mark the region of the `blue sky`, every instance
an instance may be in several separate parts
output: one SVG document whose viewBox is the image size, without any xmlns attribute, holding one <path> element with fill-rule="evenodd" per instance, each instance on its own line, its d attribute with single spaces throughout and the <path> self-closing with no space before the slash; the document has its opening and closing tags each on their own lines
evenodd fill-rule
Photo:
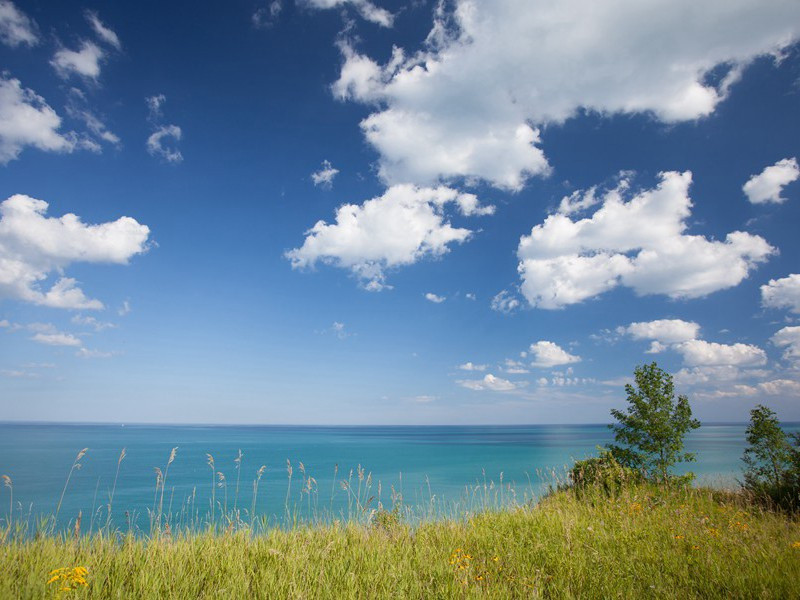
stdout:
<svg viewBox="0 0 800 600">
<path fill-rule="evenodd" d="M 800 5 L 789 0 L 594 2 L 467 1 L 402 3 L 361 0 L 285 0 L 199 5 L 195 2 L 80 3 L 0 0 L 0 420 L 359 424 L 604 422 L 624 401 L 623 386 L 636 365 L 655 360 L 671 372 L 701 420 L 742 421 L 756 403 L 769 404 L 786 420 L 800 420 L 800 168 Z"/>
</svg>

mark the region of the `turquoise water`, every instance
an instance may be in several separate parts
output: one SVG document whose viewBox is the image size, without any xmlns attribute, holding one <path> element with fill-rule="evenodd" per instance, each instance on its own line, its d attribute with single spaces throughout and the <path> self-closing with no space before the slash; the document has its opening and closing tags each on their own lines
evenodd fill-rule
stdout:
<svg viewBox="0 0 800 600">
<path fill-rule="evenodd" d="M 247 520 L 252 500 L 252 482 L 261 464 L 267 467 L 260 484 L 256 512 L 278 523 L 286 511 L 287 459 L 293 464 L 293 475 L 289 498 L 289 511 L 303 519 L 331 515 L 345 517 L 361 514 L 354 499 L 358 483 L 357 466 L 364 466 L 361 504 L 391 506 L 391 486 L 403 496 L 403 505 L 424 511 L 434 504 L 439 512 L 457 513 L 475 507 L 476 500 L 495 502 L 501 498 L 499 483 L 502 475 L 502 501 L 515 497 L 520 502 L 541 492 L 552 479 L 552 470 L 563 474 L 566 465 L 595 452 L 596 446 L 609 442 L 612 436 L 606 425 L 370 427 L 246 426 L 240 427 L 112 425 L 0 424 L 0 471 L 13 479 L 15 512 L 19 516 L 53 514 L 72 462 L 80 448 L 90 448 L 71 478 L 62 506 L 60 522 L 63 526 L 82 511 L 84 531 L 92 516 L 103 521 L 120 451 L 124 446 L 127 454 L 121 466 L 113 507 L 114 523 L 124 528 L 126 510 L 134 528 L 147 529 L 147 509 L 154 504 L 155 467 L 165 468 L 172 447 L 178 447 L 176 459 L 169 467 L 163 510 L 177 516 L 181 510 L 203 517 L 209 511 L 212 471 L 207 465 L 206 452 L 213 455 L 217 469 L 226 476 L 229 509 L 234 506 L 237 471 L 234 460 L 240 448 L 243 453 L 238 502 Z M 687 449 L 697 453 L 697 463 L 690 466 L 702 482 L 732 486 L 741 474 L 741 457 L 745 443 L 745 424 L 705 424 L 687 437 Z M 302 494 L 301 460 L 307 475 L 315 479 L 310 495 Z M 6 518 L 9 489 L 0 488 L 0 516 Z M 351 494 L 340 485 L 353 469 Z M 223 505 L 225 487 L 215 487 L 216 500 Z M 365 492 L 367 473 L 372 475 L 370 492 Z"/>
</svg>

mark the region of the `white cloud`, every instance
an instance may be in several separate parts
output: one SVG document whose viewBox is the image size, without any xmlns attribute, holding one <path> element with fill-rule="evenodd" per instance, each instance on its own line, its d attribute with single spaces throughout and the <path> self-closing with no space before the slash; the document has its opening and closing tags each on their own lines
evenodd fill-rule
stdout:
<svg viewBox="0 0 800 600">
<path fill-rule="evenodd" d="M 69 116 L 75 119 L 83 121 L 90 132 L 101 141 L 115 145 L 119 145 L 121 141 L 119 137 L 108 129 L 107 125 L 92 111 L 88 107 L 84 93 L 75 87 L 69 90 L 69 100 L 66 106 L 66 110 Z M 97 149 L 101 149 L 98 144 Z"/>
<path fill-rule="evenodd" d="M 464 228 L 455 228 L 446 220 L 445 207 L 455 204 L 463 215 L 482 214 L 474 195 L 461 193 L 447 187 L 421 188 L 409 185 L 397 185 L 390 188 L 381 196 L 367 201 L 360 205 L 344 204 L 336 210 L 335 223 L 318 222 L 307 232 L 303 245 L 284 253 L 294 268 L 312 267 L 319 262 L 347 269 L 360 279 L 365 288 L 372 291 L 378 291 L 388 286 L 385 282 L 386 270 L 414 263 L 428 256 L 438 257 L 448 252 L 451 243 L 463 243 L 473 232 Z"/>
<path fill-rule="evenodd" d="M 793 396 L 800 396 L 800 382 L 794 380 L 784 379 L 776 379 L 759 383 L 758 386 L 759 390 L 768 395 Z"/>
<path fill-rule="evenodd" d="M 506 290 L 501 290 L 491 299 L 490 308 L 495 311 L 505 314 L 510 314 L 520 307 L 520 301 L 509 292 Z"/>
<path fill-rule="evenodd" d="M 31 338 L 32 340 L 43 344 L 57 346 L 70 346 L 74 347 L 81 346 L 81 340 L 72 335 L 58 332 L 56 333 L 37 333 Z"/>
<path fill-rule="evenodd" d="M 146 251 L 150 228 L 129 217 L 122 217 L 114 221 L 95 225 L 85 224 L 75 214 L 66 214 L 59 218 L 47 217 L 48 203 L 18 193 L 0 204 L 0 298 L 10 298 L 53 307 L 75 309 L 98 309 L 103 307 L 101 301 L 87 298 L 74 279 L 64 276 L 63 270 L 73 262 L 125 264 L 135 255 Z M 56 273 L 61 277 L 46 291 L 41 291 L 38 286 L 50 275 Z"/>
<path fill-rule="evenodd" d="M 339 170 L 333 167 L 328 160 L 324 160 L 321 169 L 311 174 L 312 180 L 315 186 L 323 187 L 325 189 L 330 189 L 332 186 L 333 180 L 339 172 Z"/>
<path fill-rule="evenodd" d="M 328 9 L 346 6 L 352 6 L 359 14 L 363 19 L 384 27 L 392 27 L 393 23 L 394 17 L 390 12 L 377 6 L 368 0 L 303 0 L 304 5 L 317 9 Z"/>
<path fill-rule="evenodd" d="M 785 349 L 783 356 L 784 359 L 800 366 L 800 326 L 790 326 L 783 328 L 774 334 L 771 339 L 776 346 Z"/>
<path fill-rule="evenodd" d="M 638 295 L 663 294 L 673 298 L 696 298 L 739 284 L 758 263 L 762 262 L 775 251 L 763 238 L 740 231 L 729 233 L 724 241 L 710 240 L 704 237 L 685 233 L 692 203 L 688 195 L 691 173 L 667 172 L 660 174 L 661 181 L 656 188 L 642 191 L 626 201 L 623 196 L 630 184 L 626 181 L 604 194 L 601 206 L 589 217 L 574 221 L 564 214 L 554 214 L 532 229 L 531 234 L 521 237 L 518 249 L 518 270 L 522 278 L 521 291 L 533 307 L 557 309 L 601 294 L 620 285 L 632 288 Z"/>
<path fill-rule="evenodd" d="M 124 316 L 128 315 L 131 311 L 131 307 L 129 301 L 125 300 L 120 307 L 117 312 L 119 316 Z"/>
<path fill-rule="evenodd" d="M 512 382 L 508 380 L 497 377 L 491 374 L 487 374 L 483 379 L 477 380 L 458 380 L 457 383 L 463 387 L 476 391 L 494 391 L 498 392 L 511 391 L 525 386 L 528 382 Z"/>
<path fill-rule="evenodd" d="M 524 364 L 518 361 L 511 359 L 506 359 L 503 364 L 503 371 L 509 374 L 525 374 L 529 373 L 529 371 Z"/>
<path fill-rule="evenodd" d="M 744 184 L 743 190 L 752 204 L 773 203 L 783 203 L 786 199 L 781 197 L 782 190 L 788 184 L 800 178 L 800 170 L 796 158 L 782 159 L 771 166 L 765 168 L 760 174 L 754 175 Z"/>
<path fill-rule="evenodd" d="M 38 45 L 39 39 L 36 24 L 26 15 L 21 11 L 9 0 L 0 0 L 0 41 L 13 48 L 23 44 L 30 46 Z"/>
<path fill-rule="evenodd" d="M 25 147 L 30 146 L 46 151 L 61 152 L 72 152 L 77 146 L 74 134 L 60 134 L 61 119 L 43 98 L 30 89 L 22 88 L 20 81 L 0 74 L 0 164 L 4 164 L 17 158 Z"/>
<path fill-rule="evenodd" d="M 753 345 L 738 343 L 730 345 L 695 339 L 676 344 L 674 348 L 683 356 L 684 363 L 689 366 L 728 366 L 745 367 L 760 366 L 766 364 L 766 354 L 762 349 Z"/>
<path fill-rule="evenodd" d="M 473 301 L 476 300 L 476 295 L 473 293 L 466 293 L 465 296 L 466 299 L 473 300 Z"/>
<path fill-rule="evenodd" d="M 101 351 L 94 349 L 88 349 L 82 346 L 76 353 L 75 355 L 81 358 L 109 358 L 114 356 L 114 352 Z"/>
<path fill-rule="evenodd" d="M 93 328 L 97 332 L 118 327 L 113 323 L 100 321 L 94 317 L 79 314 L 72 317 L 71 322 L 78 325 L 82 325 Z"/>
<path fill-rule="evenodd" d="M 282 10 L 283 6 L 281 0 L 274 0 L 266 6 L 257 8 L 251 18 L 254 27 L 259 28 L 269 28 L 275 23 Z"/>
<path fill-rule="evenodd" d="M 785 308 L 790 309 L 792 313 L 800 314 L 800 274 L 791 274 L 784 278 L 771 280 L 765 285 L 761 286 L 762 306 L 774 308 Z"/>
<path fill-rule="evenodd" d="M 451 178 L 484 179 L 499 187 L 519 190 L 530 175 L 548 173 L 548 162 L 539 146 L 539 126 L 562 122 L 582 110 L 606 114 L 646 113 L 666 122 L 693 120 L 712 114 L 746 66 L 759 56 L 771 53 L 775 55 L 797 39 L 800 5 L 794 0 L 706 0 L 671 0 L 598 2 L 591 0 L 456 0 L 438 3 L 432 28 L 422 51 L 407 57 L 399 48 L 384 66 L 344 45 L 344 63 L 333 93 L 377 107 L 360 125 L 367 139 L 380 153 L 380 174 L 388 183 L 409 182 L 426 185 Z M 726 68 L 721 79 L 708 76 Z"/>
<path fill-rule="evenodd" d="M 80 50 L 70 50 L 66 48 L 62 48 L 57 51 L 51 60 L 51 64 L 56 70 L 61 77 L 66 78 L 73 74 L 77 74 L 81 76 L 95 80 L 100 76 L 100 63 L 105 57 L 105 53 L 102 49 L 92 42 L 84 40 L 81 44 Z"/>
<path fill-rule="evenodd" d="M 684 321 L 680 319 L 660 319 L 647 322 L 635 322 L 625 327 L 618 328 L 618 333 L 627 334 L 638 340 L 654 340 L 663 344 L 670 344 L 692 340 L 696 338 L 699 332 L 700 327 L 698 323 Z"/>
<path fill-rule="evenodd" d="M 121 43 L 116 33 L 101 22 L 96 12 L 87 11 L 86 16 L 96 35 L 102 40 L 112 46 L 117 50 L 121 50 Z"/>
<path fill-rule="evenodd" d="M 466 371 L 485 371 L 489 365 L 479 364 L 475 364 L 471 362 L 467 362 L 458 366 L 459 369 Z"/>
<path fill-rule="evenodd" d="M 181 152 L 176 148 L 171 148 L 164 145 L 164 141 L 171 138 L 175 142 L 181 141 L 182 131 L 180 127 L 175 125 L 160 126 L 148 137 L 146 145 L 149 153 L 153 156 L 159 156 L 171 163 L 180 163 L 183 159 Z"/>
<path fill-rule="evenodd" d="M 425 299 L 433 303 L 439 304 L 444 302 L 447 298 L 430 292 L 424 294 Z"/>
<path fill-rule="evenodd" d="M 553 342 L 542 340 L 532 344 L 529 349 L 529 354 L 533 359 L 532 366 L 542 368 L 548 368 L 556 366 L 580 362 L 581 358 L 570 354 Z"/>
<path fill-rule="evenodd" d="M 166 98 L 164 94 L 158 94 L 145 98 L 145 103 L 148 109 L 148 119 L 152 121 L 157 121 L 163 117 L 162 106 L 166 102 Z"/>
</svg>

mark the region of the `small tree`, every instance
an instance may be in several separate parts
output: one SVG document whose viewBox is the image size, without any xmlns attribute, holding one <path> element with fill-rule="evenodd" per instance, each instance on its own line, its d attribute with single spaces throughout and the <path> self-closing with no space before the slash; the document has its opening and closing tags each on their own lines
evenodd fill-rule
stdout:
<svg viewBox="0 0 800 600">
<path fill-rule="evenodd" d="M 774 411 L 762 405 L 757 405 L 750 413 L 750 423 L 747 428 L 746 435 L 748 446 L 745 450 L 742 460 L 747 467 L 744 474 L 746 487 L 754 490 L 766 484 L 775 488 L 781 485 L 785 473 L 790 466 L 791 448 L 786 434 L 781 427 Z"/>
<path fill-rule="evenodd" d="M 782 429 L 774 411 L 762 405 L 757 405 L 750 413 L 751 418 L 746 433 L 748 445 L 742 459 L 746 466 L 744 477 L 744 487 L 754 493 L 757 498 L 767 501 L 774 506 L 796 511 L 800 506 L 800 435 L 796 434 L 787 435 Z"/>
<path fill-rule="evenodd" d="M 614 431 L 615 444 L 611 444 L 607 447 L 621 464 L 639 470 L 650 479 L 666 483 L 670 478 L 670 467 L 679 462 L 694 461 L 694 454 L 683 452 L 684 437 L 687 432 L 700 426 L 700 422 L 692 417 L 692 413 L 687 397 L 681 394 L 675 402 L 673 380 L 671 375 L 653 363 L 636 367 L 634 372 L 635 387 L 629 384 L 625 386 L 629 406 L 626 412 L 614 409 L 610 413 L 619 423 L 608 426 Z"/>
</svg>

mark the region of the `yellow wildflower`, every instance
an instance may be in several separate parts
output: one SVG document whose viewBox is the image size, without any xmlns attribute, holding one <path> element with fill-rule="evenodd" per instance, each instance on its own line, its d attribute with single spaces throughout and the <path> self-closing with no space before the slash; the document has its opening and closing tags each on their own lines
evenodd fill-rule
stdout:
<svg viewBox="0 0 800 600">
<path fill-rule="evenodd" d="M 62 592 L 68 592 L 77 589 L 81 586 L 88 587 L 88 583 L 86 579 L 88 575 L 88 570 L 84 567 L 81 566 L 72 568 L 59 568 L 54 570 L 49 573 L 48 585 L 55 583 L 59 585 L 58 591 Z"/>
<path fill-rule="evenodd" d="M 796 549 L 800 550 L 800 541 L 795 541 L 792 545 L 791 547 L 795 549 Z"/>
</svg>

